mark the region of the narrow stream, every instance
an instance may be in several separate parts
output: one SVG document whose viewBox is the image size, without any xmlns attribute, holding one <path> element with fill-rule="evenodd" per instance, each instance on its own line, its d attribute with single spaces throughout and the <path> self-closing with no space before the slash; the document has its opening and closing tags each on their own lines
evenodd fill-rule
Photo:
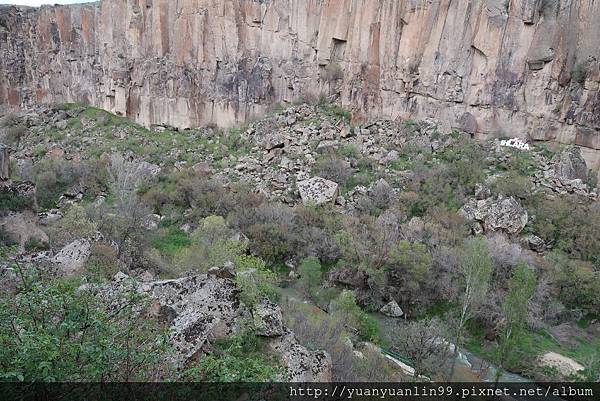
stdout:
<svg viewBox="0 0 600 401">
<path fill-rule="evenodd" d="M 454 373 L 452 380 L 464 382 L 491 382 L 495 381 L 497 369 L 490 361 L 479 357 L 465 349 L 461 347 L 457 356 Z M 377 313 L 370 314 L 379 321 L 382 330 L 393 330 L 398 323 L 399 318 L 393 318 Z M 530 382 L 531 380 L 515 373 L 503 371 L 500 376 L 499 382 Z"/>
<path fill-rule="evenodd" d="M 458 355 L 452 380 L 464 382 L 494 382 L 497 370 L 495 366 L 490 362 L 477 356 L 465 349 L 461 348 Z M 296 289 L 295 286 L 289 286 L 284 288 L 280 287 L 281 296 L 291 301 L 300 302 L 308 302 L 304 297 L 301 292 Z M 377 313 L 370 314 L 379 321 L 381 330 L 393 331 L 398 322 L 398 318 L 393 318 Z M 499 378 L 500 382 L 530 382 L 530 379 L 514 373 L 503 371 Z"/>
</svg>

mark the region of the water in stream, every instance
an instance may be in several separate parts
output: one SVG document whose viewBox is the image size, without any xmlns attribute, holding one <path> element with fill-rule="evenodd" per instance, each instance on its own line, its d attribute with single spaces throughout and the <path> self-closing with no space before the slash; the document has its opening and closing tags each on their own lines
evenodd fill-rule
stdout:
<svg viewBox="0 0 600 401">
<path fill-rule="evenodd" d="M 459 382 L 477 382 L 482 381 L 487 382 L 491 382 L 495 380 L 496 368 L 492 363 L 473 354 L 466 350 L 461 348 L 458 355 L 452 380 Z M 296 289 L 295 286 L 289 286 L 281 289 L 281 295 L 289 301 L 304 302 L 308 302 L 304 297 L 301 292 Z M 372 316 L 376 318 L 380 323 L 380 327 L 383 331 L 387 330 L 392 331 L 398 322 L 398 318 L 393 318 L 382 315 L 378 313 L 373 313 Z M 530 382 L 531 380 L 514 373 L 503 371 L 500 377 L 500 382 Z"/>
</svg>

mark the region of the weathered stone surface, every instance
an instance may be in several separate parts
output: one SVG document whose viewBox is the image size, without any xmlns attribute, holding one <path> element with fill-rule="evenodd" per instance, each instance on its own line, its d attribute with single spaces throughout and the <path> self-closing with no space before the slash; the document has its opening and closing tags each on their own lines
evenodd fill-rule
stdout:
<svg viewBox="0 0 600 401">
<path fill-rule="evenodd" d="M 337 198 L 339 190 L 338 184 L 332 181 L 319 177 L 314 177 L 297 183 L 302 201 L 306 204 L 315 204 L 317 205 L 332 202 Z"/>
<path fill-rule="evenodd" d="M 569 147 L 554 157 L 552 163 L 554 166 L 554 174 L 559 179 L 566 182 L 579 179 L 583 182 L 586 182 L 588 177 L 588 168 L 586 163 L 581 154 L 581 151 L 579 147 Z"/>
<path fill-rule="evenodd" d="M 63 247 L 52 259 L 52 261 L 55 265 L 57 269 L 57 274 L 64 277 L 71 277 L 82 273 L 84 266 L 91 254 L 91 242 L 87 239 L 78 239 Z"/>
<path fill-rule="evenodd" d="M 583 366 L 574 360 L 570 358 L 554 352 L 548 352 L 541 356 L 539 362 L 542 367 L 548 367 L 557 369 L 558 373 L 564 378 L 572 377 L 584 370 L 584 366 Z"/>
<path fill-rule="evenodd" d="M 395 300 L 392 300 L 387 304 L 383 306 L 380 310 L 381 313 L 387 316 L 392 317 L 400 317 L 404 315 L 403 311 Z"/>
<path fill-rule="evenodd" d="M 222 338 L 238 330 L 236 319 L 240 316 L 242 312 L 238 298 L 239 291 L 233 282 L 229 280 L 210 275 L 197 275 L 171 280 L 157 281 L 143 284 L 141 289 L 158 302 L 159 309 L 168 310 L 171 317 L 171 339 L 177 352 L 178 362 L 183 363 L 200 351 L 206 341 Z"/>
<path fill-rule="evenodd" d="M 288 368 L 288 380 L 292 382 L 329 382 L 332 378 L 332 363 L 330 355 L 324 351 L 310 351 L 300 344 L 293 333 L 287 333 L 286 335 L 273 339 L 270 344 L 271 348 L 282 355 L 283 362 Z"/>
<path fill-rule="evenodd" d="M 5 145 L 0 143 L 0 180 L 6 180 L 10 179 L 10 163 L 9 148 Z"/>
<path fill-rule="evenodd" d="M 545 251 L 546 249 L 546 245 L 545 241 L 541 238 L 535 235 L 532 234 L 527 236 L 522 239 L 522 243 L 530 249 L 536 252 L 540 253 Z"/>
<path fill-rule="evenodd" d="M 473 199 L 468 202 L 459 210 L 459 214 L 469 220 L 481 223 L 485 232 L 492 231 L 505 231 L 509 234 L 514 235 L 520 233 L 528 222 L 528 215 L 526 211 L 515 198 L 511 197 L 506 198 L 500 197 L 498 198 L 490 198 L 482 200 Z"/>
<path fill-rule="evenodd" d="M 137 291 L 149 295 L 152 302 L 151 309 L 137 313 L 150 313 L 165 322 L 170 329 L 170 338 L 176 352 L 172 363 L 183 367 L 188 360 L 205 351 L 204 345 L 239 332 L 250 318 L 254 318 L 257 334 L 270 337 L 268 345 L 282 356 L 290 381 L 326 381 L 331 379 L 331 359 L 327 353 L 320 351 L 310 351 L 300 344 L 295 337 L 284 325 L 280 307 L 268 301 L 261 302 L 252 313 L 239 300 L 239 290 L 233 280 L 210 274 L 199 274 L 176 279 L 138 283 L 126 274 L 118 272 L 112 282 L 98 290 L 98 296 L 115 301 L 111 308 L 121 308 L 128 298 L 118 295 L 131 291 Z"/>
<path fill-rule="evenodd" d="M 83 101 L 146 124 L 188 127 L 209 123 L 228 126 L 266 112 L 274 104 L 318 95 L 323 91 L 352 110 L 357 120 L 366 116 L 436 118 L 447 128 L 458 127 L 476 135 L 510 133 L 594 148 L 599 145 L 600 107 L 598 63 L 600 59 L 599 28 L 600 6 L 596 0 L 559 0 L 541 9 L 537 0 L 513 0 L 509 8 L 501 1 L 435 1 L 391 0 L 365 1 L 337 0 L 328 1 L 236 0 L 223 3 L 211 0 L 145 1 L 142 5 L 136 0 L 104 0 L 97 4 L 31 8 L 2 6 L 0 38 L 0 103 L 14 107 L 41 102 Z M 588 160 L 598 167 L 600 158 L 591 154 Z M 584 65 L 586 74 L 573 79 Z M 286 123 L 292 122 L 297 116 L 286 116 Z"/>
<path fill-rule="evenodd" d="M 285 331 L 281 309 L 275 304 L 267 300 L 264 300 L 256 306 L 253 311 L 253 315 L 256 335 L 271 337 L 284 335 Z"/>
</svg>

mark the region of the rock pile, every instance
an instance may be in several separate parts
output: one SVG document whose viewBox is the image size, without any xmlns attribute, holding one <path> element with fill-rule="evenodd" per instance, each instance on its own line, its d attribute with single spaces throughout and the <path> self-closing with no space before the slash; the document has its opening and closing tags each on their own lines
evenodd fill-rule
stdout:
<svg viewBox="0 0 600 401">
<path fill-rule="evenodd" d="M 134 291 L 150 296 L 151 308 L 145 312 L 157 317 L 170 326 L 170 338 L 176 351 L 173 362 L 178 366 L 182 366 L 191 359 L 209 350 L 207 346 L 214 340 L 221 339 L 241 331 L 245 320 L 254 322 L 256 334 L 269 338 L 269 347 L 279 354 L 287 368 L 289 381 L 326 381 L 331 379 L 331 359 L 327 353 L 322 351 L 310 351 L 300 344 L 293 333 L 285 327 L 281 310 L 275 303 L 265 300 L 252 309 L 244 305 L 239 298 L 240 290 L 232 279 L 219 277 L 215 274 L 198 274 L 170 280 L 150 281 L 138 283 L 124 273 L 117 273 L 112 282 L 98 290 L 98 294 L 102 299 L 113 300 L 112 308 L 121 308 L 128 298 L 121 294 Z"/>
</svg>

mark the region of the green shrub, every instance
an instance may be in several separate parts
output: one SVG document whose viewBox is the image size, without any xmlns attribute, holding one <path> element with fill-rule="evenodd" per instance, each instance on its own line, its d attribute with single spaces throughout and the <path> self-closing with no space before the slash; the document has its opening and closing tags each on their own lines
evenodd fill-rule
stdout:
<svg viewBox="0 0 600 401">
<path fill-rule="evenodd" d="M 19 212 L 24 210 L 33 209 L 34 205 L 32 198 L 20 196 L 15 193 L 11 191 L 0 190 L 0 216 L 4 214 L 9 211 Z"/>
<path fill-rule="evenodd" d="M 37 238 L 33 237 L 34 238 L 31 238 L 25 242 L 24 247 L 27 252 L 37 252 L 46 250 L 50 249 L 48 243 L 41 240 Z"/>
<path fill-rule="evenodd" d="M 353 291 L 343 290 L 336 299 L 331 302 L 331 308 L 332 312 L 339 315 L 343 321 L 350 325 L 355 327 L 359 332 L 361 338 L 369 341 L 373 341 L 377 340 L 379 333 L 379 327 L 377 321 L 361 309 L 357 304 L 355 295 Z"/>
<path fill-rule="evenodd" d="M 531 231 L 559 249 L 567 253 L 573 258 L 579 259 L 593 263 L 596 267 L 600 266 L 600 206 L 596 203 L 580 203 L 577 198 L 558 197 L 554 199 L 541 198 L 527 206 L 532 216 L 536 216 L 530 224 Z"/>
<path fill-rule="evenodd" d="M 314 297 L 320 284 L 322 274 L 321 269 L 321 265 L 319 259 L 315 257 L 309 257 L 302 260 L 299 266 L 298 271 L 301 277 L 300 280 L 301 286 L 304 292 L 309 296 Z"/>
<path fill-rule="evenodd" d="M 276 274 L 269 270 L 264 262 L 259 258 L 247 255 L 242 255 L 237 258 L 235 262 L 236 268 L 236 275 L 235 279 L 236 283 L 240 289 L 240 299 L 248 306 L 252 307 L 265 298 L 273 300 L 277 295 L 275 288 Z"/>
<path fill-rule="evenodd" d="M 184 374 L 184 379 L 195 381 L 220 382 L 265 382 L 282 381 L 287 374 L 276 356 L 267 352 L 266 340 L 257 336 L 248 331 L 216 342 L 213 352 L 202 357 L 197 365 L 187 370 Z"/>
<path fill-rule="evenodd" d="M 584 83 L 587 77 L 588 73 L 588 64 L 584 62 L 579 62 L 574 66 L 572 71 L 571 74 L 571 80 L 580 84 Z"/>
<path fill-rule="evenodd" d="M 74 280 L 41 281 L 37 276 L 27 274 L 21 291 L 16 296 L 5 292 L 0 297 L 0 380 L 33 382 L 78 381 L 104 382 L 109 381 L 153 381 L 167 377 L 171 373 L 162 371 L 169 351 L 165 337 L 151 319 L 132 312 L 145 302 L 137 294 L 122 294 L 130 297 L 126 307 L 114 313 L 106 310 L 107 300 L 97 298 L 89 292 L 80 288 L 81 282 Z"/>
<path fill-rule="evenodd" d="M 512 196 L 516 198 L 526 199 L 531 196 L 532 190 L 534 186 L 532 181 L 529 177 L 521 175 L 519 173 L 512 171 L 495 180 L 491 186 L 492 191 L 496 194 L 501 194 L 505 196 Z"/>
<path fill-rule="evenodd" d="M 262 258 L 270 264 L 274 264 L 284 261 L 289 253 L 290 249 L 289 238 L 289 233 L 285 226 L 272 221 L 271 223 L 257 223 L 249 226 L 245 232 L 250 239 L 250 250 L 255 254 Z"/>
<path fill-rule="evenodd" d="M 568 257 L 563 253 L 555 251 L 547 256 L 547 260 L 552 264 L 553 270 L 552 276 L 555 284 L 560 290 L 560 299 L 567 305 L 574 308 L 582 308 L 592 315 L 600 313 L 600 300 L 597 295 L 600 291 L 600 273 L 587 263 L 568 259 Z"/>
</svg>

